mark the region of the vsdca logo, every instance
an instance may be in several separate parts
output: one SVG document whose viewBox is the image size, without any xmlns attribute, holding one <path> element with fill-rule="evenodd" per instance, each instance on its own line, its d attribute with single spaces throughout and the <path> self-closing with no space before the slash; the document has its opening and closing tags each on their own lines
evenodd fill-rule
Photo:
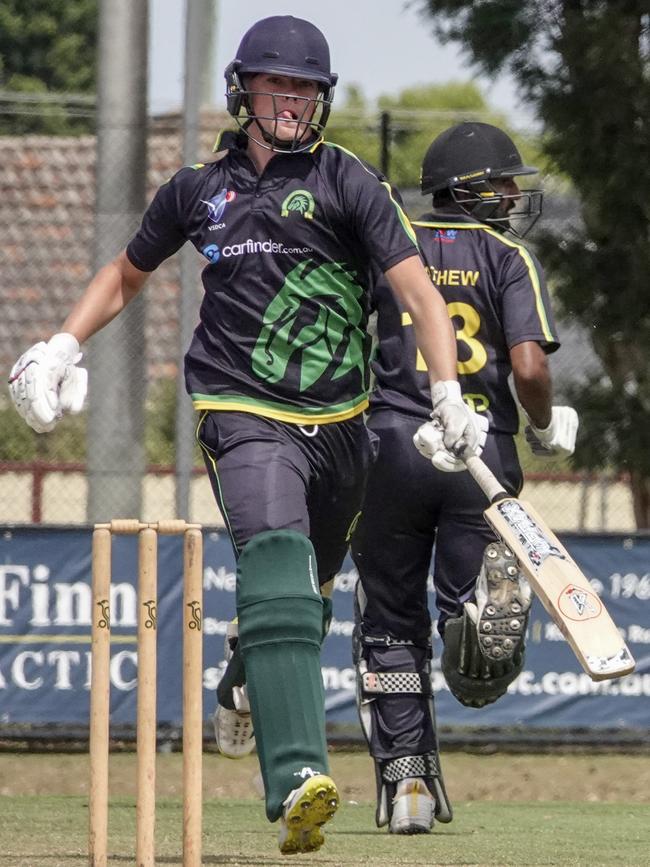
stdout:
<svg viewBox="0 0 650 867">
<path fill-rule="evenodd" d="M 228 203 L 234 200 L 236 196 L 235 191 L 229 190 L 224 188 L 216 195 L 209 200 L 201 200 L 208 208 L 208 217 L 211 222 L 218 223 L 220 220 Z"/>
</svg>

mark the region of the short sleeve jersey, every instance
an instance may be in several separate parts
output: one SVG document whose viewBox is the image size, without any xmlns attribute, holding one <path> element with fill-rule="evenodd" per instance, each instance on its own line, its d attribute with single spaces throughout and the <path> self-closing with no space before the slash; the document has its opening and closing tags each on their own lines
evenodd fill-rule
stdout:
<svg viewBox="0 0 650 867">
<path fill-rule="evenodd" d="M 512 369 L 508 350 L 523 341 L 536 341 L 549 353 L 555 351 L 559 345 L 542 268 L 533 254 L 521 243 L 464 215 L 435 213 L 413 222 L 428 273 L 443 295 L 456 332 L 458 356 L 458 375 L 465 401 L 476 411 L 489 413 L 491 430 L 512 434 L 518 430 L 518 411 L 507 380 Z M 375 304 L 378 309 L 378 347 L 373 367 L 377 383 L 370 403 L 373 409 L 390 407 L 425 419 L 431 411 L 430 385 L 424 360 L 418 352 L 410 316 L 399 305 L 383 278 L 375 289 Z"/>
<path fill-rule="evenodd" d="M 298 424 L 335 422 L 357 415 L 367 407 L 369 342 L 367 326 L 374 272 L 383 271 L 418 253 L 414 230 L 378 172 L 345 149 L 318 139 L 307 153 L 275 155 L 260 176 L 246 153 L 246 136 L 227 133 L 222 137 L 216 161 L 182 169 L 158 190 L 126 252 L 131 263 L 143 271 L 151 271 L 189 240 L 208 263 L 201 274 L 204 291 L 199 323 L 185 358 L 185 382 L 197 409 L 246 411 Z"/>
</svg>

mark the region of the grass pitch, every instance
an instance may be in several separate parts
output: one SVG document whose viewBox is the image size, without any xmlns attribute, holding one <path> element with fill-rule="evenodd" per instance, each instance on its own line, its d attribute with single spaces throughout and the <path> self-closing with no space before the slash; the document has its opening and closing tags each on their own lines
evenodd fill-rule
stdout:
<svg viewBox="0 0 650 867">
<path fill-rule="evenodd" d="M 455 812 L 452 824 L 436 826 L 432 836 L 394 837 L 375 827 L 372 782 L 367 755 L 337 753 L 332 756 L 332 769 L 342 796 L 341 808 L 326 830 L 326 844 L 318 854 L 281 857 L 277 848 L 277 827 L 266 822 L 262 802 L 253 791 L 254 757 L 236 763 L 208 754 L 205 761 L 203 864 L 249 867 L 278 865 L 347 867 L 383 865 L 508 865 L 622 865 L 632 867 L 650 864 L 650 759 L 645 756 L 475 756 L 454 753 L 444 757 L 444 768 Z M 0 867 L 79 867 L 87 863 L 87 756 L 0 755 Z M 134 755 L 122 754 L 111 757 L 111 791 L 109 841 L 110 865 L 133 865 L 135 836 Z M 181 865 L 181 818 L 180 755 L 159 755 L 156 843 L 158 865 Z"/>
</svg>

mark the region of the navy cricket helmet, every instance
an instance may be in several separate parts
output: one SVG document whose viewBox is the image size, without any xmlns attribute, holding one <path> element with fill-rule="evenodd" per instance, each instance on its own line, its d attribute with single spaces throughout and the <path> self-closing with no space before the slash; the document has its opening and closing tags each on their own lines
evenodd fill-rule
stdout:
<svg viewBox="0 0 650 867">
<path fill-rule="evenodd" d="M 297 152 L 307 149 L 313 144 L 313 136 L 298 135 L 300 124 L 316 102 L 316 109 L 308 123 L 311 130 L 320 136 L 328 119 L 338 76 L 331 72 L 329 46 L 322 32 L 309 21 L 287 15 L 269 17 L 256 22 L 243 36 L 235 58 L 225 69 L 227 109 L 246 133 L 264 147 L 274 150 Z M 246 78 L 259 73 L 273 74 L 315 81 L 318 85 L 318 95 L 315 99 L 296 97 L 302 108 L 296 120 L 296 136 L 289 140 L 280 139 L 254 122 L 259 118 L 253 113 L 251 99 L 252 91 L 248 88 Z M 257 131 L 262 137 L 262 142 L 252 133 Z"/>
<path fill-rule="evenodd" d="M 521 190 L 518 195 L 503 194 L 496 189 L 490 181 L 538 173 L 538 169 L 524 164 L 516 145 L 504 131 L 493 125 L 479 122 L 463 122 L 444 131 L 430 144 L 423 161 L 421 176 L 421 191 L 423 195 L 434 194 L 434 207 L 450 199 L 465 213 L 500 230 L 509 230 L 521 238 L 530 230 L 541 214 L 543 194 L 540 189 Z"/>
</svg>

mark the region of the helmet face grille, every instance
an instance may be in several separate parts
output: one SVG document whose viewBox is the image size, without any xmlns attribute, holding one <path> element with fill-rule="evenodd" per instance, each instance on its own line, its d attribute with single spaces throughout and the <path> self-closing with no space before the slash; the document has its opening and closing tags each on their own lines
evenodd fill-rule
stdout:
<svg viewBox="0 0 650 867">
<path fill-rule="evenodd" d="M 515 144 L 505 132 L 489 124 L 469 122 L 459 124 L 444 131 L 432 142 L 423 160 L 421 178 L 421 191 L 423 195 L 434 194 L 434 207 L 437 200 L 445 200 L 458 210 L 501 231 L 509 231 L 521 238 L 530 230 L 541 214 L 543 193 L 540 189 L 522 190 L 515 195 L 495 186 L 492 182 L 502 178 L 510 178 L 537 173 L 538 169 L 523 164 L 521 156 Z"/>
<path fill-rule="evenodd" d="M 239 127 L 252 140 L 264 148 L 278 152 L 298 153 L 313 147 L 315 137 L 322 135 L 330 110 L 331 102 L 325 98 L 324 92 L 320 92 L 316 98 L 293 96 L 296 118 L 291 122 L 296 126 L 292 137 L 280 137 L 277 132 L 279 107 L 275 101 L 283 94 L 262 92 L 270 97 L 272 106 L 271 114 L 256 114 L 253 109 L 253 97 L 261 92 L 250 90 L 243 85 L 238 92 L 240 100 L 240 109 L 237 114 L 233 115 Z"/>
<path fill-rule="evenodd" d="M 519 190 L 517 194 L 503 193 L 487 180 L 450 188 L 451 199 L 458 209 L 475 220 L 486 224 L 502 232 L 508 231 L 517 237 L 522 238 L 530 231 L 541 215 L 542 211 L 543 193 L 540 189 Z"/>
</svg>

